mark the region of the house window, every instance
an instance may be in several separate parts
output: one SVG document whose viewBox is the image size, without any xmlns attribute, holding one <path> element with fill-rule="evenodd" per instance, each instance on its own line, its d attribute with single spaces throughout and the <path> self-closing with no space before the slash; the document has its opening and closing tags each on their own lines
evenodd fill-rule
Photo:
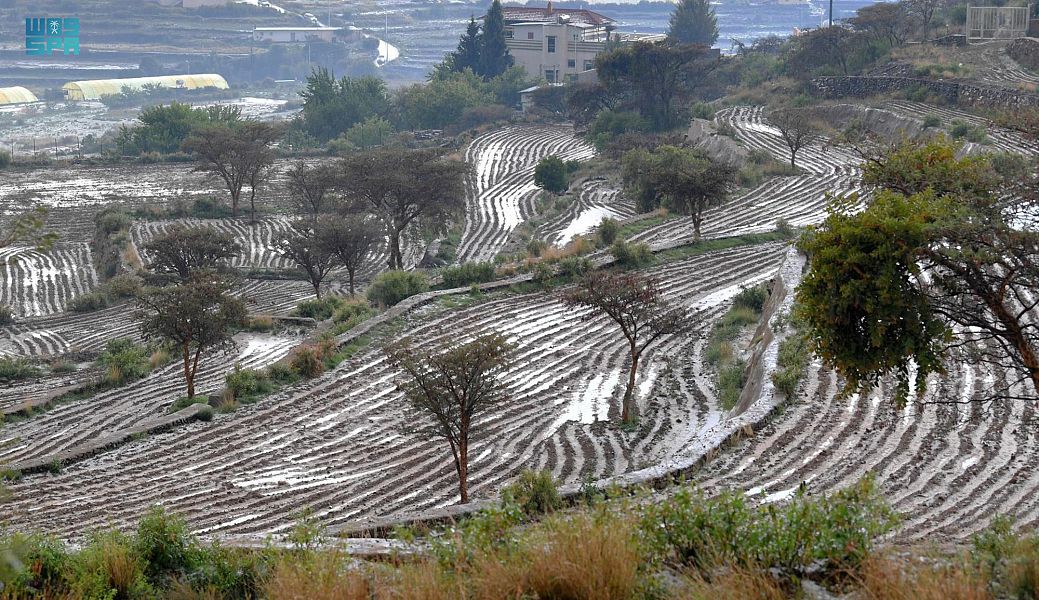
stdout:
<svg viewBox="0 0 1039 600">
<path fill-rule="evenodd" d="M 510 39 L 514 38 L 514 33 L 512 29 L 506 29 L 505 32 L 505 38 Z"/>
<path fill-rule="evenodd" d="M 534 38 L 534 32 L 530 31 L 532 32 L 527 32 L 527 39 L 529 40 L 533 40 Z"/>
<path fill-rule="evenodd" d="M 585 60 L 584 63 L 584 68 L 583 70 L 587 71 L 592 69 L 593 67 L 593 61 L 589 60 Z"/>
<path fill-rule="evenodd" d="M 556 53 L 556 38 L 553 36 L 549 36 L 545 39 L 547 39 L 547 53 Z"/>
<path fill-rule="evenodd" d="M 550 83 L 554 83 L 556 81 L 555 70 L 549 69 L 545 71 L 545 76 L 546 80 Z"/>
<path fill-rule="evenodd" d="M 576 60 L 574 59 L 568 59 L 567 66 L 569 68 L 576 68 Z"/>
</svg>

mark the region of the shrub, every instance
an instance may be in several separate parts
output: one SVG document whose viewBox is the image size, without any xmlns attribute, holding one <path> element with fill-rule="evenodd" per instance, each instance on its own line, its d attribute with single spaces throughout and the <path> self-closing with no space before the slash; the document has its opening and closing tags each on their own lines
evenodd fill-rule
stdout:
<svg viewBox="0 0 1039 600">
<path fill-rule="evenodd" d="M 939 116 L 935 115 L 928 115 L 924 118 L 922 126 L 925 128 L 931 128 L 940 127 L 942 124 L 942 120 Z"/>
<path fill-rule="evenodd" d="M 305 345 L 296 349 L 290 363 L 292 370 L 296 373 L 305 378 L 313 378 L 323 374 L 325 367 L 323 354 L 317 346 L 309 345 Z"/>
<path fill-rule="evenodd" d="M 535 258 L 540 257 L 548 247 L 548 245 L 545 241 L 538 239 L 531 239 L 526 246 L 526 250 L 528 255 Z"/>
<path fill-rule="evenodd" d="M 368 300 L 373 304 L 379 306 L 392 306 L 413 295 L 425 292 L 429 289 L 428 281 L 424 274 L 415 272 L 394 270 L 382 273 L 373 280 L 366 293 Z"/>
<path fill-rule="evenodd" d="M 118 386 L 144 377 L 150 370 L 149 353 L 131 340 L 123 338 L 109 341 L 97 360 L 98 364 L 106 370 L 105 377 L 105 382 L 110 385 Z"/>
<path fill-rule="evenodd" d="M 296 381 L 298 377 L 297 373 L 293 370 L 291 366 L 283 363 L 274 363 L 267 367 L 267 376 L 270 380 L 281 383 L 290 383 Z"/>
<path fill-rule="evenodd" d="M 143 283 L 140 277 L 133 274 L 125 273 L 114 276 L 105 283 L 104 287 L 109 296 L 116 298 L 131 298 L 136 296 L 140 290 Z"/>
<path fill-rule="evenodd" d="M 213 197 L 202 197 L 194 200 L 189 210 L 189 216 L 201 219 L 216 219 L 230 217 L 232 214 L 231 208 L 225 203 Z"/>
<path fill-rule="evenodd" d="M 192 397 L 181 397 L 175 400 L 170 406 L 167 411 L 169 413 L 174 413 L 184 409 L 195 404 L 209 404 L 210 400 L 209 396 L 199 395 Z"/>
<path fill-rule="evenodd" d="M 552 279 L 555 274 L 554 269 L 548 264 L 544 262 L 539 262 L 533 265 L 533 282 L 544 285 L 546 284 Z"/>
<path fill-rule="evenodd" d="M 323 321 L 331 318 L 337 309 L 341 308 L 344 302 L 342 298 L 335 296 L 327 296 L 320 299 L 307 300 L 300 303 L 292 314 L 295 316 L 306 318 L 311 318 L 319 321 Z"/>
<path fill-rule="evenodd" d="M 10 325 L 14 323 L 14 316 L 13 311 L 9 305 L 5 304 L 0 304 L 0 326 L 5 326 Z"/>
<path fill-rule="evenodd" d="M 646 244 L 638 243 L 629 244 L 627 241 L 619 240 L 612 245 L 610 251 L 617 260 L 620 265 L 629 268 L 634 268 L 648 264 L 652 259 L 652 254 L 649 248 Z"/>
<path fill-rule="evenodd" d="M 212 420 L 214 416 L 214 412 L 211 406 L 205 405 L 197 414 L 197 419 L 204 422 L 208 422 Z"/>
<path fill-rule="evenodd" d="M 10 166 L 12 162 L 12 157 L 10 152 L 4 150 L 0 150 L 0 169 L 6 168 Z"/>
<path fill-rule="evenodd" d="M 270 393 L 274 387 L 266 374 L 252 369 L 242 369 L 240 365 L 236 364 L 233 370 L 225 375 L 225 387 L 223 401 L 228 402 L 239 401 Z"/>
<path fill-rule="evenodd" d="M 618 221 L 612 218 L 606 217 L 601 222 L 598 228 L 597 235 L 602 245 L 609 246 L 615 242 L 620 229 Z"/>
<path fill-rule="evenodd" d="M 578 277 L 585 274 L 593 268 L 592 263 L 588 258 L 577 256 L 569 256 L 560 260 L 558 264 L 559 273 L 564 276 L 569 277 Z"/>
<path fill-rule="evenodd" d="M 109 300 L 102 292 L 91 292 L 76 297 L 70 301 L 68 306 L 69 310 L 79 313 L 92 312 L 105 308 L 109 306 Z"/>
<path fill-rule="evenodd" d="M 984 144 L 987 140 L 987 136 L 984 127 L 978 125 L 974 125 L 966 121 L 958 119 L 951 120 L 950 134 L 953 139 L 966 139 L 973 143 Z"/>
<path fill-rule="evenodd" d="M 311 560 L 301 560 L 298 556 L 289 555 L 274 565 L 270 577 L 266 582 L 263 596 L 272 600 L 300 600 L 304 599 L 325 600 L 367 600 L 374 597 L 369 581 L 363 573 L 349 566 L 345 556 L 332 552 L 325 552 L 317 555 Z"/>
<path fill-rule="evenodd" d="M 720 405 L 726 409 L 731 409 L 737 404 L 743 388 L 746 382 L 746 363 L 741 360 L 737 360 L 720 369 L 718 373 L 718 400 Z"/>
<path fill-rule="evenodd" d="M 563 160 L 554 155 L 549 155 L 541 159 L 535 167 L 534 176 L 534 181 L 537 186 L 545 190 L 557 193 L 563 193 L 569 188 L 569 171 L 566 164 Z"/>
<path fill-rule="evenodd" d="M 142 560 L 135 554 L 130 538 L 113 531 L 94 534 L 89 545 L 81 551 L 76 562 L 77 571 L 73 587 L 77 597 L 96 598 L 132 598 L 153 597 L 154 593 L 145 576 Z"/>
<path fill-rule="evenodd" d="M 748 288 L 742 288 L 733 299 L 733 306 L 736 307 L 748 308 L 757 313 L 761 313 L 768 298 L 768 290 L 763 284 Z"/>
<path fill-rule="evenodd" d="M 344 302 L 340 308 L 336 311 L 332 318 L 335 325 L 332 331 L 334 335 L 338 335 L 353 328 L 358 324 L 373 316 L 376 312 L 372 307 L 363 301 L 359 300 Z"/>
<path fill-rule="evenodd" d="M 71 362 L 64 360 L 57 360 L 52 362 L 50 366 L 51 372 L 57 374 L 65 374 L 75 372 L 77 369 L 76 365 Z"/>
<path fill-rule="evenodd" d="M 550 472 L 525 469 L 520 474 L 517 480 L 502 490 L 502 497 L 503 503 L 516 503 L 527 515 L 538 515 L 548 513 L 562 508 L 563 503 Z"/>
<path fill-rule="evenodd" d="M 898 521 L 896 515 L 883 501 L 869 477 L 852 486 L 819 499 L 797 494 L 788 503 L 755 505 L 742 493 L 728 492 L 712 498 L 690 488 L 681 489 L 669 499 L 646 506 L 641 528 L 652 548 L 663 557 L 693 568 L 708 577 L 717 567 L 774 570 L 788 577 L 796 576 L 810 566 L 819 566 L 831 573 L 855 568 L 870 555 L 876 538 L 892 529 Z"/>
<path fill-rule="evenodd" d="M 785 239 L 792 239 L 796 234 L 789 221 L 784 218 L 780 218 L 776 220 L 775 227 L 775 232 Z"/>
<path fill-rule="evenodd" d="M 474 283 L 482 283 L 492 281 L 495 275 L 495 268 L 493 263 L 487 262 L 470 262 L 455 266 L 446 268 L 441 271 L 441 274 L 445 287 L 450 288 L 462 287 Z"/>
<path fill-rule="evenodd" d="M 133 547 L 135 553 L 145 565 L 145 575 L 152 584 L 158 585 L 163 584 L 176 577 L 185 575 L 194 569 L 199 559 L 199 553 L 194 539 L 189 533 L 188 528 L 183 519 L 167 512 L 161 506 L 152 506 L 141 519 L 138 525 Z"/>
<path fill-rule="evenodd" d="M 27 359 L 20 357 L 0 357 L 0 380 L 14 380 L 25 379 L 40 376 L 39 368 Z"/>
<path fill-rule="evenodd" d="M 268 316 L 253 316 L 255 317 L 250 317 L 247 323 L 247 329 L 252 332 L 271 332 L 275 327 L 275 323 L 272 317 Z"/>
</svg>

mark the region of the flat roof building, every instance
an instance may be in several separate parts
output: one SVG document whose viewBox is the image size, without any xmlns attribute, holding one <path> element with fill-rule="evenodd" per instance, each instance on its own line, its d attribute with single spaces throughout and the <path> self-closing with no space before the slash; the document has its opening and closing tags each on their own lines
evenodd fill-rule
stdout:
<svg viewBox="0 0 1039 600">
<path fill-rule="evenodd" d="M 315 41 L 332 42 L 343 32 L 343 27 L 256 27 L 253 32 L 253 40 L 257 42 L 286 43 L 301 43 Z"/>
</svg>

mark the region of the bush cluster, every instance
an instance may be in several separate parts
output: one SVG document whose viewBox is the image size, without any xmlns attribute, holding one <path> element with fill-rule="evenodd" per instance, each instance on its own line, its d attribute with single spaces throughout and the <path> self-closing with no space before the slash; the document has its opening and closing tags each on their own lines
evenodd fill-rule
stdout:
<svg viewBox="0 0 1039 600">
<path fill-rule="evenodd" d="M 400 271 L 394 270 L 381 273 L 373 280 L 366 293 L 367 298 L 373 305 L 387 307 L 392 306 L 411 296 L 428 291 L 429 287 L 428 280 L 424 274 L 410 271 Z"/>
<path fill-rule="evenodd" d="M 493 263 L 487 262 L 471 262 L 446 268 L 440 271 L 443 279 L 444 287 L 449 288 L 454 288 L 467 286 L 476 283 L 485 283 L 493 280 L 495 276 L 495 267 Z"/>
<path fill-rule="evenodd" d="M 629 243 L 622 240 L 617 240 L 610 248 L 610 252 L 617 260 L 620 265 L 626 268 L 635 268 L 643 266 L 651 262 L 653 258 L 652 253 L 647 245 L 642 243 Z"/>
<path fill-rule="evenodd" d="M 4 380 L 8 381 L 32 378 L 40 376 L 40 371 L 38 367 L 26 358 L 18 357 L 0 357 L 0 380 Z"/>
<path fill-rule="evenodd" d="M 143 377 L 151 370 L 150 353 L 130 339 L 122 338 L 108 341 L 104 350 L 100 355 L 97 362 L 105 370 L 104 381 L 107 385 L 118 386 L 134 381 Z"/>
</svg>

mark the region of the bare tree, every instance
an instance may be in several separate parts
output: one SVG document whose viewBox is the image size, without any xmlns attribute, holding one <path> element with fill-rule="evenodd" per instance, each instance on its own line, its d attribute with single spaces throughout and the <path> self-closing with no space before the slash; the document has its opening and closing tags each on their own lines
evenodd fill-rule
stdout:
<svg viewBox="0 0 1039 600">
<path fill-rule="evenodd" d="M 339 176 L 340 185 L 351 201 L 368 207 L 381 221 L 388 237 L 389 253 L 389 268 L 399 270 L 404 268 L 401 247 L 402 234 L 410 227 L 419 227 L 434 234 L 444 231 L 448 222 L 464 211 L 464 178 L 469 166 L 465 163 L 445 158 L 441 149 L 426 149 L 380 148 L 372 151 L 352 154 L 341 161 Z"/>
<path fill-rule="evenodd" d="M 594 309 L 583 314 L 581 319 L 590 320 L 604 314 L 617 323 L 629 345 L 630 369 L 622 406 L 622 422 L 629 423 L 634 421 L 634 390 L 639 360 L 648 346 L 664 335 L 679 333 L 688 329 L 691 324 L 684 307 L 670 305 L 663 297 L 661 291 L 654 280 L 637 273 L 610 273 L 602 271 L 594 271 L 587 274 L 576 288 L 564 294 L 563 301 L 569 309 L 588 307 Z"/>
<path fill-rule="evenodd" d="M 921 41 L 926 41 L 928 37 L 930 26 L 936 11 L 942 4 L 944 0 L 901 0 L 901 4 L 904 8 L 905 13 L 919 22 L 921 27 Z"/>
<path fill-rule="evenodd" d="M 338 266 L 337 256 L 334 250 L 322 241 L 308 222 L 296 223 L 289 235 L 280 245 L 280 251 L 283 256 L 293 262 L 301 270 L 305 273 L 315 292 L 317 299 L 321 298 L 320 286 L 330 272 Z"/>
<path fill-rule="evenodd" d="M 355 290 L 355 279 L 358 270 L 362 267 L 375 246 L 379 238 L 371 223 L 367 223 L 364 215 L 352 214 L 340 217 L 331 217 L 323 219 L 317 227 L 317 236 L 322 244 L 338 258 L 338 262 L 347 270 L 350 296 L 354 296 Z"/>
<path fill-rule="evenodd" d="M 332 192 L 335 185 L 335 173 L 333 168 L 328 165 L 320 165 L 313 167 L 308 167 L 301 159 L 291 167 L 287 172 L 289 187 L 300 208 L 314 219 L 319 214 L 328 212 L 332 207 Z"/>
<path fill-rule="evenodd" d="M 171 344 L 181 349 L 184 375 L 189 399 L 195 395 L 195 380 L 198 370 L 201 356 L 206 350 L 235 347 L 232 337 L 236 328 L 244 325 L 247 312 L 243 301 L 230 295 L 230 284 L 218 276 L 211 274 L 202 274 L 181 285 L 158 288 L 148 288 L 138 297 L 139 309 L 136 315 L 141 324 L 143 335 L 149 339 L 158 339 Z"/>
<path fill-rule="evenodd" d="M 421 424 L 416 430 L 446 440 L 450 446 L 459 480 L 460 504 L 468 503 L 468 454 L 471 442 L 480 430 L 480 417 L 507 401 L 508 394 L 499 377 L 510 365 L 513 348 L 502 335 L 494 333 L 481 336 L 472 341 L 448 348 L 419 350 L 413 347 L 407 339 L 387 349 L 388 360 L 406 376 L 397 383 Z"/>
<path fill-rule="evenodd" d="M 821 136 L 821 132 L 819 128 L 807 112 L 802 109 L 780 109 L 771 112 L 768 116 L 768 121 L 779 130 L 784 141 L 790 150 L 790 165 L 796 168 L 796 154 L 802 149 L 814 144 Z"/>
<path fill-rule="evenodd" d="M 186 280 L 199 271 L 216 269 L 225 261 L 238 255 L 241 251 L 241 247 L 229 233 L 221 232 L 207 226 L 195 226 L 175 225 L 168 231 L 144 244 L 143 249 L 151 269 L 158 273 L 174 274 L 182 280 Z"/>
<path fill-rule="evenodd" d="M 199 129 L 184 141 L 183 149 L 196 155 L 204 162 L 197 170 L 217 173 L 223 180 L 231 197 L 232 214 L 237 218 L 240 199 L 245 185 L 251 185 L 250 200 L 251 219 L 255 222 L 255 200 L 256 190 L 273 164 L 271 145 L 280 133 L 278 128 L 266 123 L 247 121 L 233 127 L 221 124 L 207 126 Z"/>
</svg>

